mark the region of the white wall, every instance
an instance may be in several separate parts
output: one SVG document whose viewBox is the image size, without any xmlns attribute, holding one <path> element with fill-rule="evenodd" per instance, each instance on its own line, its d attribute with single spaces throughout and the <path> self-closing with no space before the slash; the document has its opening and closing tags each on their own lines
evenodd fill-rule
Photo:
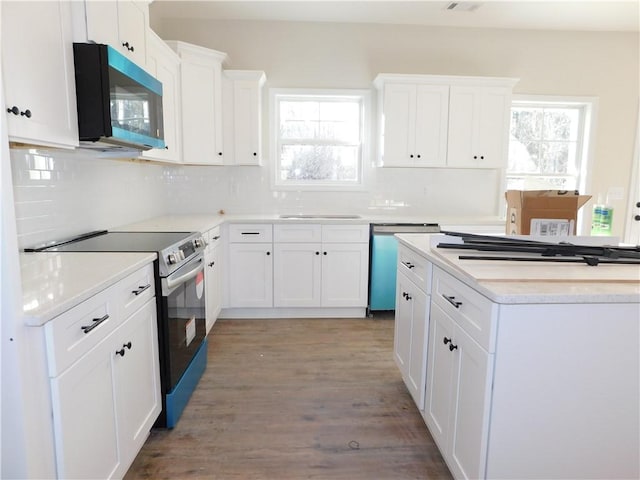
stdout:
<svg viewBox="0 0 640 480">
<path fill-rule="evenodd" d="M 594 96 L 599 98 L 592 184 L 585 193 L 597 196 L 614 187 L 623 187 L 625 199 L 615 202 L 614 235 L 622 234 L 633 148 L 639 83 L 639 38 L 637 33 L 526 31 L 492 29 L 440 28 L 418 26 L 314 23 L 190 20 L 178 19 L 162 22 L 153 18 L 154 4 L 150 4 L 151 25 L 162 38 L 187 41 L 228 53 L 227 68 L 265 70 L 267 77 L 267 87 L 309 87 L 370 88 L 373 78 L 380 72 L 520 77 L 514 92 L 524 94 Z M 453 189 L 459 178 L 462 182 L 470 173 L 405 170 L 393 172 L 377 170 L 374 185 L 384 192 L 395 191 L 401 196 L 393 199 L 411 204 L 410 211 L 425 208 L 424 214 L 430 215 L 434 201 L 444 205 L 455 205 L 461 194 L 469 205 L 485 214 L 495 207 L 495 202 L 485 195 L 480 184 L 492 180 L 478 176 L 477 191 L 465 183 L 459 190 Z M 260 192 L 261 199 L 253 202 L 271 208 L 284 206 L 273 199 L 274 194 L 264 184 L 264 174 L 219 172 L 204 174 L 225 192 L 230 188 L 218 182 L 233 184 L 241 179 L 253 182 L 240 187 L 249 192 Z M 232 198 L 208 192 L 205 185 L 196 184 L 191 191 L 194 204 L 206 199 L 205 203 L 220 201 L 221 206 L 236 202 Z M 313 205 L 316 195 L 300 193 L 296 198 L 303 204 Z M 376 202 L 373 195 L 356 197 L 358 207 Z M 348 204 L 354 196 L 333 195 L 331 199 Z M 456 208 L 446 214 L 456 215 L 463 212 Z M 189 208 L 189 202 L 184 201 L 179 208 Z M 485 185 L 487 190 L 499 185 Z"/>
</svg>

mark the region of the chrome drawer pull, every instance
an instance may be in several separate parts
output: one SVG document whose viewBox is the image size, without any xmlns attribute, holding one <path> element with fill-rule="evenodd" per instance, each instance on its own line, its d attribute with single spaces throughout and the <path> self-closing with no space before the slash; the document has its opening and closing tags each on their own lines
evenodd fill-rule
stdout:
<svg viewBox="0 0 640 480">
<path fill-rule="evenodd" d="M 443 297 L 452 305 L 456 308 L 459 308 L 462 304 L 462 302 L 456 301 L 454 296 L 448 296 L 444 294 L 442 294 L 442 298 Z"/>
<path fill-rule="evenodd" d="M 95 322 L 91 325 L 85 326 L 81 326 L 81 328 L 85 334 L 89 333 L 99 325 L 105 321 L 109 318 L 109 314 L 105 314 L 103 317 L 99 318 L 95 318 L 91 321 Z"/>
<path fill-rule="evenodd" d="M 132 293 L 137 296 L 139 295 L 148 289 L 149 289 L 151 285 L 149 284 L 145 285 L 147 286 L 139 286 L 138 289 L 131 292 Z"/>
</svg>

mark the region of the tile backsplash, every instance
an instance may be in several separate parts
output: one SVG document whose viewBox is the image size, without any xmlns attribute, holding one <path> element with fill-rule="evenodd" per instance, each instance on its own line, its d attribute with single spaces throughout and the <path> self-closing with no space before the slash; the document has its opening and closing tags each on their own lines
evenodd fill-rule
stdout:
<svg viewBox="0 0 640 480">
<path fill-rule="evenodd" d="M 365 172 L 365 189 L 360 191 L 279 191 L 272 188 L 269 167 L 236 167 L 176 166 L 90 157 L 78 151 L 74 152 L 16 149 L 11 151 L 13 181 L 19 246 L 25 247 L 94 230 L 107 229 L 165 214 L 205 214 L 224 210 L 230 214 L 337 213 L 410 216 L 430 221 L 498 217 L 500 180 L 497 170 L 413 169 L 407 168 L 367 168 Z"/>
<path fill-rule="evenodd" d="M 94 230 L 106 229 L 138 220 L 163 214 L 166 210 L 166 203 L 164 170 L 162 166 L 109 159 L 91 158 L 77 152 L 49 151 L 14 149 L 11 154 L 18 241 L 21 248 Z"/>
</svg>

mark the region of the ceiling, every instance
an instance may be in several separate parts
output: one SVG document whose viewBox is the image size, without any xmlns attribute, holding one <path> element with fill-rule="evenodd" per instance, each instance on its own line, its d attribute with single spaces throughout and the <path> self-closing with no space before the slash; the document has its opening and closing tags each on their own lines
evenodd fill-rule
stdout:
<svg viewBox="0 0 640 480">
<path fill-rule="evenodd" d="M 571 0 L 567 1 L 545 0 L 504 0 L 458 1 L 456 8 L 447 9 L 454 2 L 432 0 L 410 1 L 399 0 L 373 1 L 247 1 L 243 0 L 219 1 L 155 0 L 150 7 L 152 19 L 190 18 L 220 20 L 299 21 L 395 24 L 488 28 L 502 28 L 552 30 L 621 31 L 639 32 L 640 20 L 640 0 Z"/>
</svg>

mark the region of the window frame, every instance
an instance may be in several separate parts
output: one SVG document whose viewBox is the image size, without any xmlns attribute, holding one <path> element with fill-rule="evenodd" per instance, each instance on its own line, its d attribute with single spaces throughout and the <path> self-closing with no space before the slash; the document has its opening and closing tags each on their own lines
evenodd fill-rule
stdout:
<svg viewBox="0 0 640 480">
<path fill-rule="evenodd" d="M 576 155 L 580 165 L 577 177 L 577 188 L 582 194 L 591 190 L 593 163 L 593 148 L 595 141 L 596 122 L 598 106 L 598 97 L 589 97 L 562 95 L 551 96 L 547 95 L 521 94 L 513 94 L 509 115 L 511 119 L 511 110 L 515 107 L 550 108 L 560 108 L 565 107 L 581 109 Z M 508 183 L 508 178 L 515 175 L 535 178 L 544 176 L 553 178 L 554 174 L 526 173 L 511 174 L 507 166 L 505 170 L 505 190 Z M 558 174 L 559 178 L 567 175 Z"/>
<path fill-rule="evenodd" d="M 270 88 L 269 93 L 269 107 L 270 111 L 269 134 L 271 145 L 270 150 L 273 157 L 269 164 L 273 169 L 271 175 L 271 182 L 272 190 L 293 191 L 363 191 L 368 190 L 368 181 L 370 174 L 370 167 L 369 162 L 371 147 L 371 90 L 359 89 L 344 89 L 290 88 Z M 360 121 L 360 150 L 357 169 L 359 178 L 358 182 L 313 181 L 284 181 L 279 178 L 280 166 L 280 157 L 279 153 L 281 144 L 280 131 L 280 101 L 302 96 L 312 98 L 329 97 L 342 98 L 354 97 L 359 99 L 361 116 Z"/>
</svg>

